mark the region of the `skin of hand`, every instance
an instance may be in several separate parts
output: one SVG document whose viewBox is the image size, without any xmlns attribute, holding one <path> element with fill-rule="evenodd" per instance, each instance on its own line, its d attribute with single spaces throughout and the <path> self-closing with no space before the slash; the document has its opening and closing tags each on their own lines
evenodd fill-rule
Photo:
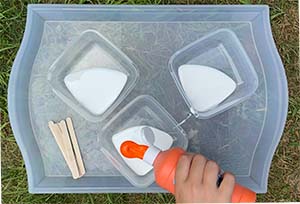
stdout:
<svg viewBox="0 0 300 204">
<path fill-rule="evenodd" d="M 175 184 L 175 193 L 176 203 L 227 203 L 231 202 L 231 198 L 233 191 L 235 183 L 235 177 L 231 173 L 225 172 L 220 187 L 217 186 L 218 173 L 220 172 L 220 169 L 216 162 L 207 159 L 203 156 L 199 154 L 183 154 L 180 158 L 177 164 L 175 176 L 176 183 Z"/>
</svg>

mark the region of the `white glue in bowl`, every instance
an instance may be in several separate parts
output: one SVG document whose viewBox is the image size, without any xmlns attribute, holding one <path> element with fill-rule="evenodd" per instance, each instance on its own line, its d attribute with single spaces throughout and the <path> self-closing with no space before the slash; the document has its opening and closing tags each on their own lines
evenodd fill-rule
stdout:
<svg viewBox="0 0 300 204">
<path fill-rule="evenodd" d="M 98 137 L 100 143 L 102 147 L 102 151 L 120 173 L 125 177 L 126 177 L 131 184 L 137 187 L 144 188 L 150 186 L 154 181 L 154 173 L 152 168 L 146 165 L 146 171 L 134 171 L 132 168 L 137 165 L 143 163 L 142 161 L 136 164 L 131 162 L 129 168 L 128 162 L 124 162 L 127 160 L 122 157 L 116 147 L 118 147 L 120 136 L 124 136 L 124 139 L 131 138 L 137 138 L 133 136 L 125 134 L 123 133 L 138 134 L 142 127 L 151 127 L 156 132 L 162 131 L 162 134 L 157 134 L 163 141 L 162 137 L 166 137 L 166 145 L 159 146 L 165 150 L 169 147 L 179 147 L 186 149 L 188 144 L 188 140 L 184 131 L 173 118 L 153 97 L 146 95 L 141 95 L 132 101 L 126 106 L 105 125 L 102 130 L 103 134 Z M 169 136 L 172 136 L 173 141 L 169 142 Z M 135 142 L 142 143 L 142 139 Z"/>
<path fill-rule="evenodd" d="M 134 86 L 138 77 L 138 73 L 132 61 L 118 48 L 111 42 L 95 30 L 87 30 L 80 35 L 75 41 L 71 43 L 51 66 L 47 77 L 54 92 L 59 98 L 86 119 L 93 122 L 99 122 L 108 116 L 121 102 L 128 94 Z M 102 79 L 101 83 L 97 83 L 99 87 L 91 87 L 85 83 L 75 83 L 71 92 L 69 85 L 65 80 L 69 76 L 76 75 L 76 73 L 90 73 L 88 71 L 96 68 L 111 69 L 111 70 L 124 75 L 126 79 L 121 88 L 116 89 L 120 91 L 112 90 L 110 92 L 117 92 L 116 96 L 108 96 L 110 87 L 118 86 L 120 82 L 113 80 L 121 77 L 117 77 L 110 76 L 111 80 L 105 84 Z M 96 107 L 92 104 L 87 104 L 94 100 L 79 100 L 88 96 L 94 96 L 98 94 L 98 98 L 106 98 L 102 96 L 112 98 L 107 102 L 98 103 L 100 107 L 102 105 L 108 106 L 106 108 Z M 85 94 L 78 95 L 78 92 L 88 88 L 90 90 L 84 90 Z M 98 77 L 99 79 L 107 78 L 107 72 L 103 72 L 106 76 Z M 76 87 L 81 84 L 84 87 Z"/>
<path fill-rule="evenodd" d="M 256 90 L 258 86 L 258 78 L 254 68 L 246 52 L 234 32 L 228 29 L 219 29 L 197 40 L 178 51 L 169 59 L 169 69 L 178 89 L 183 97 L 190 110 L 197 118 L 204 119 L 212 117 L 241 103 L 250 97 Z M 232 79 L 235 83 L 234 91 L 215 104 L 207 105 L 202 109 L 195 107 L 195 103 L 188 95 L 184 89 L 179 73 L 179 68 L 185 65 L 200 65 L 194 67 L 198 69 L 209 67 L 217 70 Z M 206 87 L 207 80 L 194 80 L 194 87 Z M 205 72 L 198 72 L 195 68 L 195 74 L 207 73 Z M 219 83 L 219 81 L 210 81 L 210 83 Z M 224 87 L 228 87 L 228 83 L 226 83 Z M 199 76 L 199 79 L 203 78 L 203 76 Z M 208 93 L 211 90 L 207 90 Z M 216 92 L 217 95 L 220 94 Z"/>
</svg>

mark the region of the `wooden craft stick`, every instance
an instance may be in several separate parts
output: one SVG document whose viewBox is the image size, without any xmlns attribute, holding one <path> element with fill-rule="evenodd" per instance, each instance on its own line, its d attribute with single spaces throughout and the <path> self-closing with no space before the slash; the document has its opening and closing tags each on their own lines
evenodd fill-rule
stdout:
<svg viewBox="0 0 300 204">
<path fill-rule="evenodd" d="M 63 120 L 58 123 L 53 123 L 55 122 L 49 120 L 48 125 L 59 147 L 68 166 L 71 171 L 73 178 L 75 179 L 79 178 L 85 174 L 85 169 L 80 151 L 73 124 L 71 118 L 68 117 L 66 120 Z"/>
<path fill-rule="evenodd" d="M 50 131 L 51 129 L 52 134 L 54 137 L 60 149 L 63 154 L 64 158 L 65 156 L 64 149 L 64 145 L 62 139 L 62 133 L 59 126 L 52 121 L 49 121 L 48 124 Z"/>
<path fill-rule="evenodd" d="M 81 155 L 80 150 L 75 133 L 75 132 L 72 121 L 70 117 L 68 117 L 67 119 L 66 117 L 66 122 L 68 129 L 70 137 L 73 147 L 77 163 L 79 170 L 79 175 L 80 177 L 84 175 L 85 174 L 85 170 L 83 162 Z"/>
<path fill-rule="evenodd" d="M 70 168 L 70 166 L 67 153 L 65 150 L 65 147 L 63 139 L 63 135 L 61 130 L 58 124 L 56 124 L 52 121 L 51 120 L 48 124 L 51 131 L 55 139 L 57 144 L 58 144 L 60 150 L 69 168 Z M 71 170 L 72 175 L 73 177 L 73 174 Z"/>
<path fill-rule="evenodd" d="M 66 124 L 64 120 L 62 120 L 61 122 L 60 120 L 59 126 L 61 130 L 62 134 L 62 138 L 64 146 L 64 151 L 66 155 L 66 161 L 71 171 L 73 178 L 75 179 L 79 178 L 79 170 L 76 161 L 75 155 L 73 150 L 71 141 L 70 139 L 68 130 Z"/>
</svg>

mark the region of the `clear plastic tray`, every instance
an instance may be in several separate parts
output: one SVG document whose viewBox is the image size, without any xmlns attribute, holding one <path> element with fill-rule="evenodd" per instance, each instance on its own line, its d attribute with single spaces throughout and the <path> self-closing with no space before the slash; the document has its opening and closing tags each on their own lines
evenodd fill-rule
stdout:
<svg viewBox="0 0 300 204">
<path fill-rule="evenodd" d="M 10 121 L 15 137 L 23 156 L 28 177 L 29 193 L 101 193 L 116 192 L 120 193 L 131 192 L 166 192 L 154 183 L 146 188 L 135 187 L 116 169 L 102 152 L 102 144 L 98 141 L 103 133 L 103 127 L 130 102 L 140 95 L 151 95 L 176 120 L 185 131 L 189 142 L 188 151 L 202 154 L 215 161 L 225 170 L 235 174 L 237 182 L 257 192 L 262 193 L 267 191 L 268 174 L 273 155 L 282 134 L 287 113 L 288 95 L 286 76 L 272 36 L 269 18 L 269 7 L 249 5 L 242 6 L 232 5 L 193 5 L 135 6 L 121 5 L 117 6 L 99 5 L 39 5 L 28 5 L 26 28 L 20 49 L 13 64 L 8 89 L 8 106 Z M 192 116 L 184 123 L 180 122 L 191 112 L 176 85 L 168 68 L 168 61 L 175 52 L 219 29 L 228 29 L 235 33 L 251 61 L 258 77 L 258 88 L 249 99 L 209 119 L 201 120 Z M 107 117 L 98 122 L 92 122 L 86 119 L 57 96 L 47 78 L 51 65 L 84 31 L 93 29 L 104 36 L 132 60 L 139 74 L 138 79 L 132 90 Z M 72 118 L 86 169 L 86 175 L 77 180 L 73 179 L 61 153 L 47 125 L 49 120 L 58 121 L 68 116 Z M 127 121 L 122 121 L 125 126 Z M 114 127 L 111 123 L 112 132 Z"/>
<path fill-rule="evenodd" d="M 52 65 L 49 70 L 48 79 L 54 91 L 63 101 L 86 119 L 92 121 L 100 121 L 106 117 L 111 113 L 133 88 L 138 77 L 138 73 L 132 61 L 121 51 L 107 39 L 95 30 L 87 30 L 82 33 L 76 41 L 75 41 L 68 47 L 65 50 Z M 101 67 L 118 70 L 127 75 L 127 81 L 123 89 L 118 97 L 110 107 L 101 115 L 95 115 L 83 107 L 73 96 L 69 91 L 64 83 L 64 78 L 71 72 L 92 68 Z"/>
<path fill-rule="evenodd" d="M 194 115 L 199 118 L 204 119 L 212 117 L 244 101 L 252 95 L 256 90 L 258 86 L 258 78 L 254 68 L 247 54 L 234 32 L 228 29 L 220 29 L 208 34 L 176 52 L 171 58 L 169 62 L 169 69 L 174 80 L 181 94 Z M 194 109 L 183 89 L 178 74 L 178 70 L 180 66 L 185 64 L 202 65 L 210 66 L 217 69 L 228 75 L 235 81 L 237 86 L 235 91 L 225 100 L 215 107 L 205 112 L 200 112 Z"/>
<path fill-rule="evenodd" d="M 136 126 L 140 126 L 145 125 L 153 127 L 163 131 L 169 134 L 173 138 L 173 142 L 172 147 L 181 147 L 186 150 L 188 142 L 184 131 L 171 116 L 153 97 L 146 95 L 141 95 L 135 99 L 121 110 L 118 114 L 113 117 L 103 128 L 103 135 L 99 136 L 99 141 L 102 147 L 102 150 L 107 157 L 112 163 L 120 172 L 123 175 L 135 186 L 144 188 L 150 185 L 154 182 L 154 175 L 153 170 L 142 176 L 140 176 L 133 172 L 127 165 L 116 150 L 112 142 L 112 136 L 117 133 L 128 128 Z"/>
</svg>

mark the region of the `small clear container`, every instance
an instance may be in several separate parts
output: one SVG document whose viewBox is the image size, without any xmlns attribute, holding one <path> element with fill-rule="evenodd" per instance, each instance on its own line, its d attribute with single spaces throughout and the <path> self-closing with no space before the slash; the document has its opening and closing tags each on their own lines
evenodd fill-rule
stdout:
<svg viewBox="0 0 300 204">
<path fill-rule="evenodd" d="M 204 119 L 212 117 L 233 107 L 249 98 L 256 90 L 258 86 L 258 78 L 254 68 L 246 52 L 234 32 L 229 29 L 220 29 L 201 38 L 190 44 L 173 54 L 169 61 L 169 69 L 178 89 L 183 97 L 190 110 L 197 118 Z M 203 65 L 209 66 L 217 69 L 229 76 L 235 81 L 237 86 L 235 90 L 228 98 L 212 109 L 202 112 L 195 110 L 187 97 L 179 79 L 178 72 L 179 67 L 184 64 Z"/>
<path fill-rule="evenodd" d="M 126 177 L 131 184 L 137 187 L 146 188 L 154 182 L 154 175 L 153 170 L 142 176 L 137 175 L 133 170 L 129 168 L 117 151 L 114 146 L 112 142 L 112 136 L 121 131 L 131 127 L 145 125 L 153 127 L 161 130 L 169 134 L 173 138 L 173 142 L 172 147 L 180 147 L 186 149 L 188 144 L 188 140 L 184 131 L 171 116 L 153 97 L 146 95 L 141 95 L 133 100 L 133 101 L 126 106 L 105 125 L 102 130 L 103 134 L 98 138 L 100 143 L 102 147 L 102 151 L 115 167 L 115 168 L 119 170 L 122 175 Z"/>
<path fill-rule="evenodd" d="M 106 38 L 96 31 L 92 30 L 86 30 L 80 35 L 78 39 L 67 48 L 65 50 L 51 66 L 47 78 L 49 81 L 55 94 L 68 105 L 86 119 L 93 122 L 97 122 L 102 120 L 108 116 L 120 103 L 132 89 L 134 86 L 138 77 L 138 73 L 132 61 L 120 50 Z M 69 73 L 87 69 L 97 67 L 117 70 L 127 75 L 127 81 L 118 97 L 110 107 L 103 113 L 99 115 L 93 114 L 80 104 L 69 91 L 64 83 L 64 79 Z"/>
</svg>

